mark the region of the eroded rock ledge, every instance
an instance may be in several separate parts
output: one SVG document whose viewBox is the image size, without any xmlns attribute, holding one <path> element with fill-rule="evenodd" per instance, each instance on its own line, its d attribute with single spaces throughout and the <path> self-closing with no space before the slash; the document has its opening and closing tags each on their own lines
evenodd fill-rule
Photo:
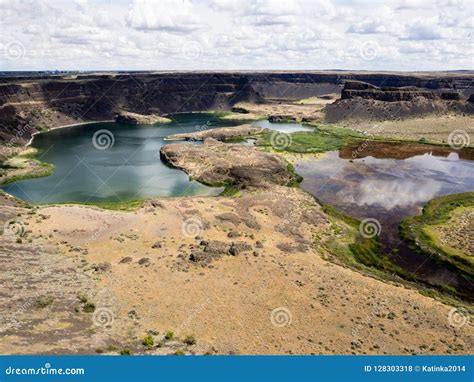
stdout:
<svg viewBox="0 0 474 382">
<path fill-rule="evenodd" d="M 247 124 L 231 127 L 227 127 L 219 128 L 188 133 L 174 134 L 167 137 L 166 140 L 174 140 L 197 141 L 202 141 L 208 138 L 212 138 L 221 141 L 237 140 L 240 139 L 258 134 L 269 129 L 265 129 Z"/>
<path fill-rule="evenodd" d="M 265 187 L 272 184 L 285 185 L 291 184 L 297 176 L 291 171 L 291 166 L 282 158 L 277 155 L 260 151 L 254 148 L 237 144 L 223 143 L 211 138 L 207 138 L 202 145 L 197 145 L 185 143 L 173 144 L 163 146 L 160 151 L 160 156 L 165 162 L 183 170 L 197 180 L 203 183 L 216 186 Z"/>
<path fill-rule="evenodd" d="M 172 121 L 168 118 L 166 118 L 156 114 L 143 115 L 141 114 L 130 112 L 120 111 L 115 117 L 115 121 L 119 123 L 132 124 L 136 125 L 143 124 L 168 123 Z"/>
</svg>

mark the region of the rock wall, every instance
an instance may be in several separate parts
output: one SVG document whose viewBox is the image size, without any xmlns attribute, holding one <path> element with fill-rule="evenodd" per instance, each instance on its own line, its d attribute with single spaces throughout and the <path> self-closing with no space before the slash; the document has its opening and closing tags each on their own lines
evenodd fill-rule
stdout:
<svg viewBox="0 0 474 382">
<path fill-rule="evenodd" d="M 443 89 L 456 90 L 468 96 L 474 92 L 474 74 L 468 73 L 402 74 L 398 73 L 332 72 L 157 72 L 105 73 L 91 74 L 20 77 L 0 76 L 0 141 L 7 141 L 26 125 L 30 127 L 21 138 L 26 141 L 33 132 L 63 125 L 88 121 L 112 120 L 119 110 L 148 115 L 209 110 L 228 110 L 239 101 L 264 102 L 264 98 L 303 98 L 340 91 L 345 81 L 352 80 L 364 81 L 378 87 L 384 86 L 389 87 L 412 86 L 438 90 Z"/>
<path fill-rule="evenodd" d="M 341 93 L 341 99 L 349 99 L 358 97 L 388 102 L 407 101 L 411 101 L 419 97 L 432 100 L 438 99 L 449 100 L 460 100 L 464 97 L 458 92 L 456 88 L 440 89 L 424 89 L 413 86 L 395 87 L 379 87 L 365 82 L 348 80 L 344 82 L 344 87 Z"/>
</svg>

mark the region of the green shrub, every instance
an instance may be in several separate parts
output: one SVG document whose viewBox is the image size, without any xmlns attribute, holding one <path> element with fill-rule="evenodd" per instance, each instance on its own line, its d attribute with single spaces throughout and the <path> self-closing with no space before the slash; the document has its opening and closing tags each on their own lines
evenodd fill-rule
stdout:
<svg viewBox="0 0 474 382">
<path fill-rule="evenodd" d="M 95 304 L 92 302 L 88 301 L 84 304 L 83 309 L 83 311 L 87 313 L 91 313 L 95 311 Z"/>
<path fill-rule="evenodd" d="M 48 296 L 44 295 L 46 296 L 40 296 L 36 301 L 36 307 L 42 309 L 52 304 L 53 300 L 54 300 L 52 296 Z"/>
<path fill-rule="evenodd" d="M 130 349 L 126 348 L 125 348 L 121 350 L 119 354 L 123 356 L 127 356 L 131 355 L 131 353 Z"/>
<path fill-rule="evenodd" d="M 192 345 L 196 344 L 196 340 L 194 336 L 192 335 L 188 335 L 188 337 L 187 335 L 183 341 L 184 343 L 188 345 Z"/>
<path fill-rule="evenodd" d="M 152 348 L 154 344 L 154 340 L 152 336 L 150 335 L 146 335 L 148 336 L 145 336 L 142 343 L 147 349 L 151 349 Z"/>
<path fill-rule="evenodd" d="M 167 339 L 168 340 L 173 338 L 174 336 L 174 332 L 172 331 L 167 331 L 165 335 L 165 339 Z"/>
</svg>

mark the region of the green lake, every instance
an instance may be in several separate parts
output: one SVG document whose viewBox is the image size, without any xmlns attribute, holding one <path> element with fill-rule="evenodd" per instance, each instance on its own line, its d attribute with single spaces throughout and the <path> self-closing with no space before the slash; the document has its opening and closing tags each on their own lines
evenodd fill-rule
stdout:
<svg viewBox="0 0 474 382">
<path fill-rule="evenodd" d="M 85 203 L 116 202 L 153 197 L 164 197 L 194 195 L 218 195 L 224 188 L 211 188 L 190 179 L 188 175 L 182 171 L 165 165 L 160 159 L 159 150 L 165 144 L 173 144 L 164 140 L 168 135 L 241 124 L 244 122 L 233 122 L 222 120 L 212 114 L 203 113 L 173 114 L 171 123 L 159 125 L 125 125 L 112 122 L 87 124 L 61 128 L 44 133 L 35 136 L 31 146 L 39 150 L 37 159 L 55 165 L 55 170 L 50 176 L 21 180 L 1 187 L 7 192 L 26 201 L 39 204 L 46 203 L 77 202 Z M 286 132 L 290 132 L 309 129 L 297 124 L 272 124 L 267 121 L 258 121 L 253 124 Z"/>
</svg>

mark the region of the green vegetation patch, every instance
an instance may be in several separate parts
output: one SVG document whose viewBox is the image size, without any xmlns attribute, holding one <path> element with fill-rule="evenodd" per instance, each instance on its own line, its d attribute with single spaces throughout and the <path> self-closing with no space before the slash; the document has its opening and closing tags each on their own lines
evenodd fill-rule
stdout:
<svg viewBox="0 0 474 382">
<path fill-rule="evenodd" d="M 55 168 L 54 165 L 35 159 L 36 155 L 38 154 L 38 150 L 33 148 L 29 148 L 22 153 L 4 160 L 0 164 L 0 176 L 4 176 L 0 183 L 3 185 L 15 182 L 21 180 L 39 177 L 48 176 L 52 174 Z"/>
<path fill-rule="evenodd" d="M 340 128 L 330 125 L 311 125 L 315 131 L 304 131 L 291 133 L 286 141 L 290 144 L 286 145 L 280 145 L 274 142 L 276 132 L 267 132 L 263 133 L 256 143 L 257 146 L 266 147 L 280 151 L 285 151 L 295 153 L 320 153 L 337 150 L 341 148 L 350 141 L 356 139 L 368 139 L 365 135 L 361 134 L 349 129 Z"/>
<path fill-rule="evenodd" d="M 142 342 L 145 347 L 149 350 L 151 350 L 153 348 L 154 344 L 154 340 L 152 336 L 150 335 L 146 335 L 148 336 L 145 336 Z"/>
<path fill-rule="evenodd" d="M 53 303 L 54 299 L 52 296 L 47 295 L 43 295 L 43 296 L 38 297 L 35 303 L 35 306 L 40 309 L 41 309 L 45 308 Z"/>
<path fill-rule="evenodd" d="M 416 287 L 424 294 L 441 300 L 448 303 L 463 303 L 459 300 L 458 290 L 447 285 L 434 285 L 424 280 L 420 279 L 417 275 L 404 270 L 394 263 L 393 263 L 388 255 L 383 253 L 378 237 L 368 238 L 362 236 L 359 232 L 360 221 L 337 210 L 333 207 L 326 204 L 322 204 L 322 209 L 329 217 L 331 224 L 327 232 L 317 235 L 313 238 L 315 247 L 321 246 L 326 250 L 329 255 L 329 260 L 338 264 L 352 268 L 380 279 L 391 281 L 399 282 L 403 280 L 411 285 Z"/>
<path fill-rule="evenodd" d="M 67 203 L 64 204 L 78 204 L 95 206 L 104 209 L 118 211 L 134 211 L 142 207 L 142 206 L 145 201 L 144 199 L 137 199 L 133 200 L 120 201 L 110 202 L 87 202 Z"/>
<path fill-rule="evenodd" d="M 399 270 L 397 266 L 391 262 L 389 258 L 381 253 L 380 243 L 378 236 L 371 238 L 362 237 L 359 232 L 360 221 L 341 212 L 329 205 L 323 204 L 322 209 L 330 218 L 332 222 L 329 234 L 329 238 L 324 241 L 323 245 L 331 254 L 336 262 L 356 268 L 360 270 L 369 271 L 380 276 L 380 271 L 386 271 L 393 272 Z"/>
<path fill-rule="evenodd" d="M 194 345 L 196 344 L 196 340 L 194 336 L 192 335 L 188 335 L 184 338 L 183 342 L 187 345 Z"/>
<path fill-rule="evenodd" d="M 456 194 L 439 197 L 428 202 L 423 209 L 421 215 L 408 218 L 402 221 L 399 227 L 400 235 L 410 246 L 414 250 L 429 256 L 433 256 L 440 261 L 446 262 L 447 267 L 460 269 L 470 281 L 474 281 L 474 261 L 473 254 L 466 253 L 455 249 L 447 245 L 443 245 L 437 236 L 434 232 L 433 228 L 446 226 L 450 224 L 450 219 L 458 210 L 470 211 L 474 211 L 474 192 L 468 192 L 466 193 Z M 466 237 L 466 241 L 472 238 Z"/>
</svg>

